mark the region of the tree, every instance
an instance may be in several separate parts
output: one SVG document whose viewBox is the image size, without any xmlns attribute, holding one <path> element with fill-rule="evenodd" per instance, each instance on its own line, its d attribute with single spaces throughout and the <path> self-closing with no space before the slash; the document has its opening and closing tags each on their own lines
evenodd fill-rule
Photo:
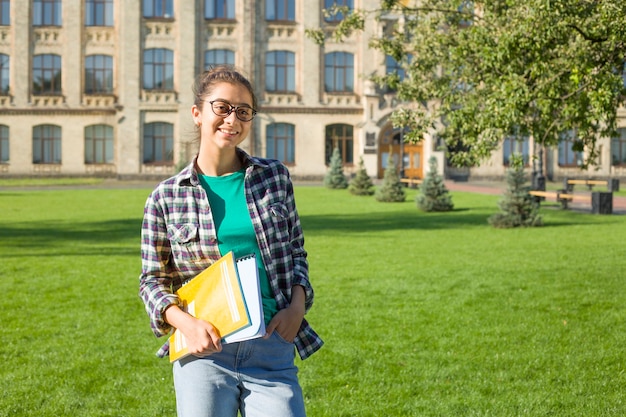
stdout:
<svg viewBox="0 0 626 417">
<path fill-rule="evenodd" d="M 406 76 L 400 77 L 397 72 L 371 77 L 378 83 L 396 89 L 398 98 L 411 104 L 395 110 L 392 120 L 396 127 L 408 127 L 407 141 L 420 141 L 426 133 L 435 133 L 444 139 L 451 163 L 461 166 L 478 165 L 496 149 L 504 137 L 532 137 L 538 148 L 557 146 L 564 132 L 577 131 L 576 151 L 586 150 L 583 169 L 597 160 L 596 140 L 600 137 L 612 137 L 616 127 L 616 113 L 626 96 L 624 81 L 624 51 L 626 47 L 626 2 L 610 0 L 492 0 L 476 3 L 466 0 L 422 0 L 418 2 L 383 0 L 378 10 L 335 8 L 346 16 L 329 36 L 339 42 L 353 30 L 362 30 L 368 22 L 396 21 L 370 40 L 370 47 L 392 57 L 403 66 Z M 307 34 L 319 43 L 325 43 L 327 35 L 323 30 L 308 29 Z"/>
<path fill-rule="evenodd" d="M 357 171 L 355 175 L 349 183 L 348 189 L 352 194 L 362 196 L 369 196 L 374 195 L 375 191 L 373 183 L 366 170 L 364 166 L 363 158 L 361 157 L 359 162 L 359 166 Z"/>
<path fill-rule="evenodd" d="M 429 159 L 429 170 L 420 187 L 420 191 L 416 197 L 416 201 L 418 206 L 421 210 L 426 212 L 439 211 L 449 211 L 453 209 L 453 205 L 452 200 L 444 183 L 444 179 L 437 171 L 437 160 L 434 156 Z"/>
<path fill-rule="evenodd" d="M 523 227 L 542 226 L 542 220 L 538 213 L 539 205 L 529 193 L 530 187 L 525 185 L 526 179 L 523 168 L 523 164 L 519 158 L 514 158 L 510 167 L 507 171 L 507 189 L 499 203 L 501 212 L 493 215 L 488 219 L 489 224 L 497 228 L 506 228 Z"/>
<path fill-rule="evenodd" d="M 326 175 L 324 179 L 324 183 L 327 188 L 336 189 L 344 189 L 348 187 L 348 182 L 344 174 L 343 169 L 343 162 L 340 153 L 339 149 L 335 147 L 331 156 L 330 163 L 330 168 Z"/>
<path fill-rule="evenodd" d="M 391 153 L 390 152 L 382 183 L 380 187 L 376 190 L 375 195 L 376 200 L 382 202 L 404 202 L 406 198 L 406 193 L 403 185 L 400 181 L 394 161 Z"/>
</svg>

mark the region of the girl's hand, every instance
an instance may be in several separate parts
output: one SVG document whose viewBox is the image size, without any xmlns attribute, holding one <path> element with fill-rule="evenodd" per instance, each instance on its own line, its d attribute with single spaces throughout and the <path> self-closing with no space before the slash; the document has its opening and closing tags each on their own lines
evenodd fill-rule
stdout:
<svg viewBox="0 0 626 417">
<path fill-rule="evenodd" d="M 300 286 L 295 286 L 292 290 L 292 300 L 289 306 L 277 312 L 270 322 L 266 330 L 266 334 L 264 338 L 269 338 L 274 331 L 277 331 L 280 336 L 285 340 L 289 342 L 293 342 L 300 328 L 305 312 L 305 296 L 304 289 Z"/>
</svg>

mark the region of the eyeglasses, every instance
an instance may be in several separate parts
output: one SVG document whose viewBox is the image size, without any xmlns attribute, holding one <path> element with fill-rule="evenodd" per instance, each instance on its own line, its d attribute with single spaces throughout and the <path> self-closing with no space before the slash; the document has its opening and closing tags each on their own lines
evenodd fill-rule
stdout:
<svg viewBox="0 0 626 417">
<path fill-rule="evenodd" d="M 251 121 L 256 115 L 257 111 L 248 105 L 238 106 L 234 106 L 227 102 L 220 100 L 215 100 L 209 102 L 213 111 L 215 115 L 225 118 L 229 116 L 233 111 L 240 121 L 247 122 Z"/>
</svg>

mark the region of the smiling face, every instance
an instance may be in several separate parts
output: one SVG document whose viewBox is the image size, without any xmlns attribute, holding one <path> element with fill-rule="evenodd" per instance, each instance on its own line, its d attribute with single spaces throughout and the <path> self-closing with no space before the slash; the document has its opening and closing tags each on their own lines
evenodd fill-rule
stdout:
<svg viewBox="0 0 626 417">
<path fill-rule="evenodd" d="M 221 152 L 228 149 L 234 150 L 247 136 L 251 127 L 251 121 L 244 122 L 237 118 L 234 110 L 226 117 L 217 116 L 212 109 L 210 102 L 216 100 L 227 103 L 233 106 L 246 106 L 253 107 L 253 100 L 251 94 L 245 86 L 226 82 L 221 82 L 214 85 L 210 92 L 204 97 L 201 104 L 192 106 L 192 114 L 194 122 L 200 129 L 200 152 Z"/>
</svg>

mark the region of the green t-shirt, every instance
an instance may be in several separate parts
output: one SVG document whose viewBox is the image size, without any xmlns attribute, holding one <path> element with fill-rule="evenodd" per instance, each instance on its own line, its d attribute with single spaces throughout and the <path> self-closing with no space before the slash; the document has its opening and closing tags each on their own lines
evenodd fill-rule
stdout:
<svg viewBox="0 0 626 417">
<path fill-rule="evenodd" d="M 266 326 L 277 311 L 277 304 L 274 298 L 263 262 L 246 201 L 244 189 L 245 170 L 243 169 L 232 174 L 218 177 L 199 175 L 200 183 L 205 190 L 207 194 L 216 230 L 219 250 L 223 254 L 233 251 L 235 258 L 238 258 L 253 254 L 256 258 L 261 290 L 263 308 Z"/>
</svg>

